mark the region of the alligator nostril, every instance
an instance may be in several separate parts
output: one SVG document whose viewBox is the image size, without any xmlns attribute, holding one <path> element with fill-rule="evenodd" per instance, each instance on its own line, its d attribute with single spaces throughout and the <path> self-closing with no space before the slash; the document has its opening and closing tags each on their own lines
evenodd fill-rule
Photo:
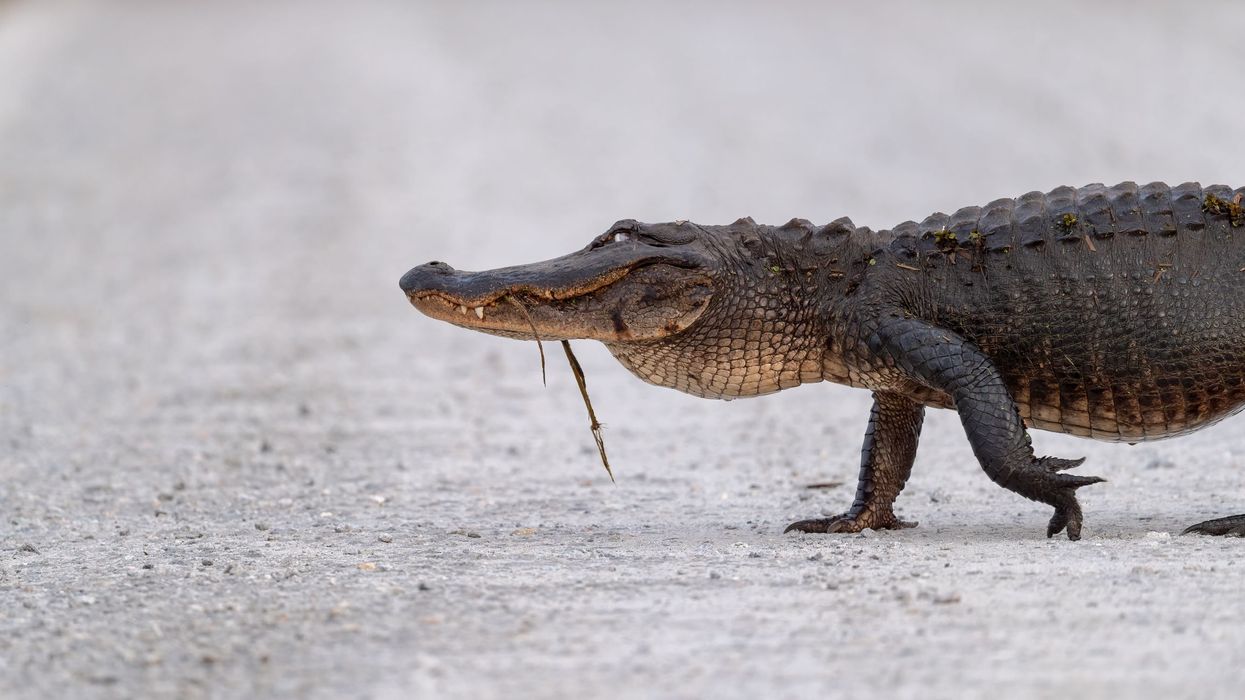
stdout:
<svg viewBox="0 0 1245 700">
<path fill-rule="evenodd" d="M 444 274 L 453 272 L 454 268 L 445 262 L 433 260 L 422 267 L 436 273 L 440 273 Z"/>
</svg>

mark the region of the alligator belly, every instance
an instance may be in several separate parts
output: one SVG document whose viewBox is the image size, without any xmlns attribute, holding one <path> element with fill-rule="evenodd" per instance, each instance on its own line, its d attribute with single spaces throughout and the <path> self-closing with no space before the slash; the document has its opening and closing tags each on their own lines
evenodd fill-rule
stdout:
<svg viewBox="0 0 1245 700">
<path fill-rule="evenodd" d="M 1088 385 L 1067 381 L 1060 383 L 1037 380 L 1022 380 L 1014 383 L 1013 394 L 1025 423 L 1033 428 L 1102 440 L 1134 443 L 1183 435 L 1211 425 L 1240 411 L 1245 405 L 1245 394 L 1236 387 L 1213 380 L 1201 385 L 1192 381 L 1173 380 L 1152 384 L 1114 384 Z"/>
</svg>

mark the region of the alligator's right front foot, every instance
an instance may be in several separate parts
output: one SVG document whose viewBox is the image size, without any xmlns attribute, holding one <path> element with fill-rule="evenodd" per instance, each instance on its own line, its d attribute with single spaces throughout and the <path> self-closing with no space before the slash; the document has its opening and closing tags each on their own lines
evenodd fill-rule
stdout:
<svg viewBox="0 0 1245 700">
<path fill-rule="evenodd" d="M 1211 520 L 1196 524 L 1184 530 L 1181 534 L 1199 534 L 1215 536 L 1238 537 L 1245 537 L 1245 514 Z"/>
<path fill-rule="evenodd" d="M 866 529 L 882 530 L 887 529 L 904 529 L 916 527 L 918 523 L 914 521 L 903 521 L 892 513 L 877 514 L 868 512 L 855 514 L 849 512 L 828 518 L 803 520 L 791 524 L 785 528 L 784 533 L 795 531 L 807 533 L 858 533 Z"/>
<path fill-rule="evenodd" d="M 1070 475 L 1063 472 L 1081 465 L 1085 459 L 1064 459 L 1052 457 L 1033 458 L 1031 470 L 1027 473 L 1024 487 L 1015 489 L 1024 496 L 1049 504 L 1056 509 L 1048 525 L 1046 537 L 1050 538 L 1066 529 L 1068 539 L 1075 541 L 1081 539 L 1082 511 L 1075 493 L 1081 487 L 1106 481 L 1099 477 Z"/>
</svg>

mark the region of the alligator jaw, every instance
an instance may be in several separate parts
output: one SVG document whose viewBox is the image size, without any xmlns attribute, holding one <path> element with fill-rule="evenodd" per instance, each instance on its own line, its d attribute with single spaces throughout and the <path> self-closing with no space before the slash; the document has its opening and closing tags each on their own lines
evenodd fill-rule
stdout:
<svg viewBox="0 0 1245 700">
<path fill-rule="evenodd" d="M 515 338 L 555 340 L 587 338 L 610 341 L 652 340 L 682 331 L 701 315 L 712 296 L 712 281 L 693 255 L 653 253 L 631 245 L 620 245 L 609 251 L 592 247 L 564 257 L 540 263 L 480 272 L 461 272 L 437 261 L 411 269 L 400 283 L 411 304 L 430 317 L 481 332 Z"/>
<path fill-rule="evenodd" d="M 543 317 L 541 301 L 518 293 L 501 295 L 490 301 L 461 299 L 439 292 L 427 292 L 420 294 L 408 294 L 409 301 L 417 309 L 429 317 L 469 329 L 500 336 L 523 339 L 561 340 L 576 337 L 557 333 L 549 323 L 542 323 L 543 333 L 536 324 L 535 317 Z"/>
</svg>

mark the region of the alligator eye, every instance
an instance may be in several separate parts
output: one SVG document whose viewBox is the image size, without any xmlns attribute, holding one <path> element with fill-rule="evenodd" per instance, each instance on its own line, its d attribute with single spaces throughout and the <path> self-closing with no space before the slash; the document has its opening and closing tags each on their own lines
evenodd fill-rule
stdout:
<svg viewBox="0 0 1245 700">
<path fill-rule="evenodd" d="M 631 236 L 624 232 L 618 232 L 613 236 L 612 241 L 616 243 L 623 242 L 630 240 Z"/>
</svg>

